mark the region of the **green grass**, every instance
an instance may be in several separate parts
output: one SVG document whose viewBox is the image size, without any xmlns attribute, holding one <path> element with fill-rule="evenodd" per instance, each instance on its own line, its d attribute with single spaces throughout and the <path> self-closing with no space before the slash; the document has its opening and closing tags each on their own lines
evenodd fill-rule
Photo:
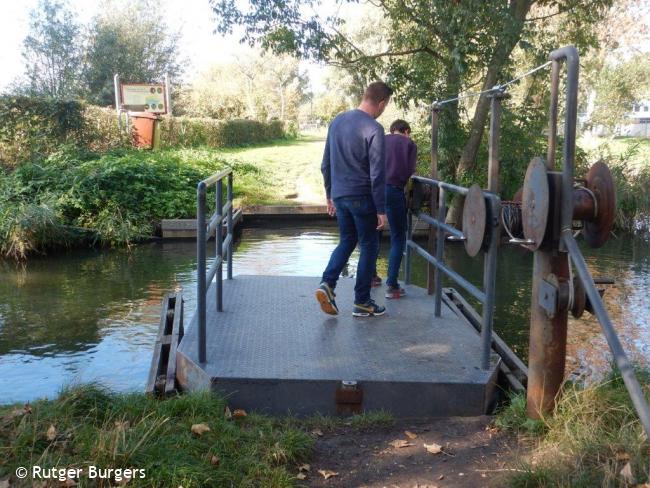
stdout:
<svg viewBox="0 0 650 488">
<path fill-rule="evenodd" d="M 497 414 L 493 423 L 501 429 L 518 434 L 522 442 L 531 446 L 530 453 L 518 461 L 519 468 L 504 480 L 503 485 L 513 487 L 625 487 L 631 485 L 620 473 L 628 461 L 636 483 L 650 482 L 650 447 L 620 375 L 612 374 L 605 381 L 586 387 L 566 383 L 558 402 L 555 412 L 542 420 L 530 420 L 526 415 L 526 401 L 523 395 L 514 396 L 506 407 Z M 636 373 L 645 390 L 646 398 L 650 398 L 650 370 L 641 370 Z"/>
<path fill-rule="evenodd" d="M 265 190 L 254 195 L 249 187 L 248 204 L 324 204 L 325 197 L 320 167 L 325 142 L 324 135 L 305 135 L 293 140 L 283 140 L 275 141 L 270 145 L 251 147 L 213 149 L 215 155 L 230 164 L 244 164 L 253 166 L 259 169 L 264 176 Z"/>
<path fill-rule="evenodd" d="M 40 400 L 29 405 L 30 412 L 25 414 L 23 405 L 0 406 L 0 484 L 8 477 L 15 483 L 12 473 L 21 465 L 66 468 L 86 468 L 91 465 L 103 468 L 143 468 L 147 478 L 130 480 L 129 486 L 182 486 L 186 488 L 202 486 L 267 487 L 279 488 L 299 485 L 295 476 L 298 466 L 309 459 L 316 436 L 314 430 L 328 431 L 345 425 L 360 430 L 392 424 L 392 417 L 384 412 L 371 413 L 344 418 L 315 416 L 307 419 L 276 418 L 254 414 L 238 419 L 228 419 L 224 416 L 225 400 L 206 392 L 193 393 L 160 400 L 145 394 L 113 394 L 99 386 L 93 384 L 65 389 L 56 400 Z M 206 424 L 210 430 L 199 436 L 192 432 L 193 424 Z M 115 480 L 108 481 L 98 486 L 115 486 Z"/>
<path fill-rule="evenodd" d="M 628 159 L 630 168 L 638 171 L 646 168 L 650 168 L 650 139 L 633 137 L 599 138 L 592 137 L 588 138 L 584 137 L 579 139 L 578 144 L 594 158 L 604 156 L 608 158 L 612 157 L 619 159 L 629 153 Z"/>
</svg>

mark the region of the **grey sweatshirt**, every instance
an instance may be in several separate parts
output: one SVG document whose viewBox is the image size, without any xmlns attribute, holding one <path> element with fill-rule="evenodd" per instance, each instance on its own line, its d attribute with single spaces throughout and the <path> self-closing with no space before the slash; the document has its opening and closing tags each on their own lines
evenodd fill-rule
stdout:
<svg viewBox="0 0 650 488">
<path fill-rule="evenodd" d="M 333 120 L 329 127 L 321 169 L 323 175 L 327 198 L 334 199 L 347 196 L 362 196 L 367 195 L 372 196 L 378 215 L 385 213 L 385 140 L 383 127 L 374 119 L 362 110 L 355 109 L 340 114 Z"/>
</svg>

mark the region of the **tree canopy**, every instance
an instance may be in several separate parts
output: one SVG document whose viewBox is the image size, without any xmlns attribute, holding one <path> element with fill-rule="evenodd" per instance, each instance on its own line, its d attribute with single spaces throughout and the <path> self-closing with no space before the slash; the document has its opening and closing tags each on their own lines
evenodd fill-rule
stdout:
<svg viewBox="0 0 650 488">
<path fill-rule="evenodd" d="M 309 59 L 316 59 L 345 69 L 356 77 L 371 79 L 382 78 L 396 89 L 396 101 L 402 105 L 430 103 L 435 100 L 456 96 L 465 90 L 490 88 L 514 73 L 517 58 L 536 63 L 545 60 L 550 50 L 564 43 L 573 43 L 583 50 L 596 43 L 592 27 L 604 16 L 612 2 L 608 0 L 505 0 L 487 2 L 482 0 L 369 0 L 384 20 L 363 26 L 363 31 L 355 35 L 346 29 L 346 22 L 337 15 L 322 16 L 318 13 L 319 3 L 313 0 L 210 0 L 217 19 L 217 31 L 231 34 L 236 27 L 244 29 L 241 40 L 280 53 L 289 53 Z M 483 96 L 471 107 L 456 103 L 445 106 L 441 138 L 447 142 L 447 162 L 455 168 L 454 175 L 459 176 L 474 168 L 487 119 L 489 105 L 487 96 Z M 342 0 L 343 7 L 356 8 L 355 0 Z M 466 123 L 461 116 L 468 108 L 474 109 Z M 513 55 L 515 48 L 522 53 L 518 58 Z"/>
</svg>

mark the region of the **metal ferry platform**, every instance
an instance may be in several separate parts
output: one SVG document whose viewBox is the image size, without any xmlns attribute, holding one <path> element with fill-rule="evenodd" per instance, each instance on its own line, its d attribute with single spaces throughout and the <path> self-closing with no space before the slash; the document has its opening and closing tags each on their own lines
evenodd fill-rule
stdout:
<svg viewBox="0 0 650 488">
<path fill-rule="evenodd" d="M 340 315 L 332 316 L 323 313 L 313 295 L 320 281 L 315 277 L 273 276 L 239 276 L 223 282 L 223 311 L 217 312 L 215 282 L 208 287 L 206 309 L 206 362 L 198 361 L 197 316 L 192 317 L 177 351 L 177 380 L 183 390 L 211 389 L 227 396 L 231 407 L 272 414 L 308 415 L 318 413 L 325 415 L 351 411 L 386 410 L 399 417 L 424 416 L 473 416 L 489 412 L 496 395 L 496 381 L 500 358 L 493 352 L 488 369 L 482 369 L 480 363 L 481 341 L 477 331 L 444 302 L 441 317 L 434 317 L 433 299 L 422 287 L 406 286 L 407 296 L 396 300 L 384 300 L 382 288 L 373 290 L 375 301 L 386 304 L 387 312 L 383 317 L 357 318 L 352 316 L 354 280 L 341 277 L 336 290 Z"/>
</svg>

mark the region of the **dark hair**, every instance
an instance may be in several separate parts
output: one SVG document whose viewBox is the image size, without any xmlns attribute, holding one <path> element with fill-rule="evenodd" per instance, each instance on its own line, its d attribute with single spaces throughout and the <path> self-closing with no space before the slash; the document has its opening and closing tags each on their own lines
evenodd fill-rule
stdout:
<svg viewBox="0 0 650 488">
<path fill-rule="evenodd" d="M 394 120 L 390 126 L 390 131 L 391 133 L 398 132 L 404 134 L 407 132 L 411 132 L 411 128 L 409 124 L 405 120 L 400 119 Z"/>
<path fill-rule="evenodd" d="M 389 99 L 393 92 L 392 88 L 385 83 L 380 81 L 370 83 L 365 90 L 363 98 L 364 100 L 368 100 L 376 104 L 377 104 L 385 100 Z"/>
</svg>

